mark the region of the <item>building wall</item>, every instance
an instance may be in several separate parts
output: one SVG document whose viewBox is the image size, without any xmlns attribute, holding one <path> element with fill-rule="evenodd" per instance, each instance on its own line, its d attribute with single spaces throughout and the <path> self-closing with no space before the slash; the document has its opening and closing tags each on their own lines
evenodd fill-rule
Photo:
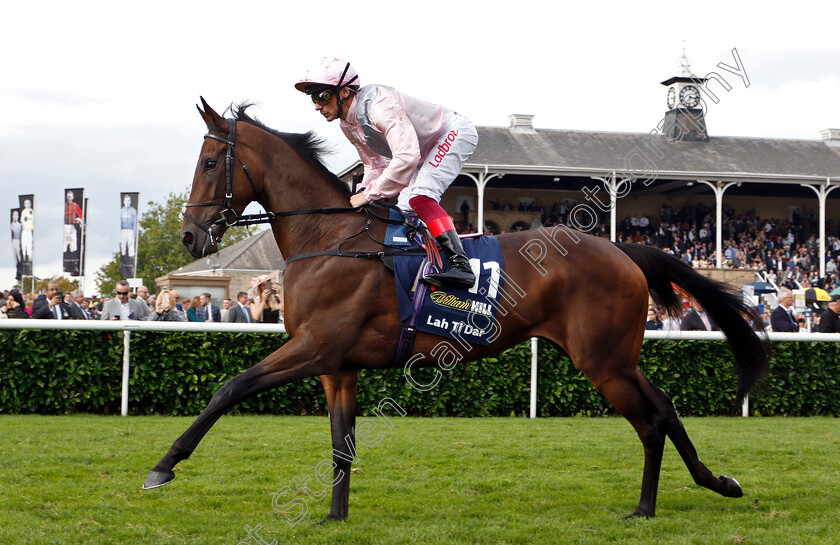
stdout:
<svg viewBox="0 0 840 545">
<path fill-rule="evenodd" d="M 227 274 L 232 278 L 229 286 L 228 295 L 231 299 L 235 299 L 236 295 L 239 291 L 250 291 L 251 287 L 251 279 L 257 276 L 271 272 L 272 271 L 263 271 L 261 272 L 256 271 L 247 273 L 240 272 Z"/>
<path fill-rule="evenodd" d="M 251 278 L 270 273 L 272 271 L 262 271 L 230 272 L 220 269 L 212 271 L 204 271 L 201 275 L 195 276 L 170 274 L 156 279 L 156 289 L 177 289 L 183 298 L 196 296 L 203 292 L 210 292 L 213 303 L 221 306 L 222 300 L 227 297 L 234 299 L 239 291 L 249 292 L 251 288 Z"/>
</svg>

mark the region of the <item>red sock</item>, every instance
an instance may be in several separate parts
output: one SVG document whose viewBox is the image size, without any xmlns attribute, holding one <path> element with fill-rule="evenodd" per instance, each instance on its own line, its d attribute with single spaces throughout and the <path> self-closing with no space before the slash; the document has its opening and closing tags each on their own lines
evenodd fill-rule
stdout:
<svg viewBox="0 0 840 545">
<path fill-rule="evenodd" d="M 455 229 L 452 219 L 434 199 L 424 196 L 416 196 L 409 199 L 409 204 L 428 227 L 433 237 L 435 238 L 444 232 Z"/>
</svg>

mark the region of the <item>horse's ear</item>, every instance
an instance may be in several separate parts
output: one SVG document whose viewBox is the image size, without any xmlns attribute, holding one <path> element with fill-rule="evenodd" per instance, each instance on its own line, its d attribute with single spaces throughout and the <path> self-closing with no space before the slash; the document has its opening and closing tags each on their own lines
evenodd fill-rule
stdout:
<svg viewBox="0 0 840 545">
<path fill-rule="evenodd" d="M 200 106 L 196 105 L 196 107 L 198 111 L 208 128 L 209 129 L 210 129 L 212 122 L 209 116 L 202 110 Z"/>
<path fill-rule="evenodd" d="M 208 130 L 225 131 L 228 126 L 223 117 L 213 110 L 205 100 L 203 97 L 200 97 L 201 102 L 204 109 L 203 109 L 197 105 L 197 108 L 208 129 Z"/>
</svg>

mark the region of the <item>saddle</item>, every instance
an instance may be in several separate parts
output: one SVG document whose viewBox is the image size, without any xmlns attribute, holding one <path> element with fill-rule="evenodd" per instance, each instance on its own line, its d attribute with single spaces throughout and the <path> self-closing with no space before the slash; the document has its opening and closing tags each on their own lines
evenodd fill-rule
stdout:
<svg viewBox="0 0 840 545">
<path fill-rule="evenodd" d="M 393 367 L 403 367 L 412 354 L 416 333 L 420 331 L 475 344 L 488 345 L 490 336 L 495 332 L 496 299 L 502 287 L 503 261 L 500 245 L 496 237 L 471 235 L 461 238 L 471 266 L 477 278 L 476 284 L 469 288 L 431 287 L 419 281 L 424 275 L 447 265 L 439 252 L 432 236 L 419 220 L 409 218 L 388 224 L 384 243 L 386 247 L 409 249 L 424 248 L 423 256 L 408 252 L 391 254 L 386 265 L 394 271 L 402 328 Z M 390 210 L 390 219 L 404 219 L 398 210 Z"/>
</svg>

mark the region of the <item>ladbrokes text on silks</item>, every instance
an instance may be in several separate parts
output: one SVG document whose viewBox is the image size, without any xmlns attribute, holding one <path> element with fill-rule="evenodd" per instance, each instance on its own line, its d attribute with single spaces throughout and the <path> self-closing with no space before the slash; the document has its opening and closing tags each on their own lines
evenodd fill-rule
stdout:
<svg viewBox="0 0 840 545">
<path fill-rule="evenodd" d="M 438 146 L 438 153 L 436 153 L 434 157 L 434 162 L 429 160 L 429 164 L 435 168 L 439 166 L 443 159 L 451 148 L 451 143 L 454 141 L 458 134 L 458 130 L 451 130 L 442 144 Z"/>
</svg>

